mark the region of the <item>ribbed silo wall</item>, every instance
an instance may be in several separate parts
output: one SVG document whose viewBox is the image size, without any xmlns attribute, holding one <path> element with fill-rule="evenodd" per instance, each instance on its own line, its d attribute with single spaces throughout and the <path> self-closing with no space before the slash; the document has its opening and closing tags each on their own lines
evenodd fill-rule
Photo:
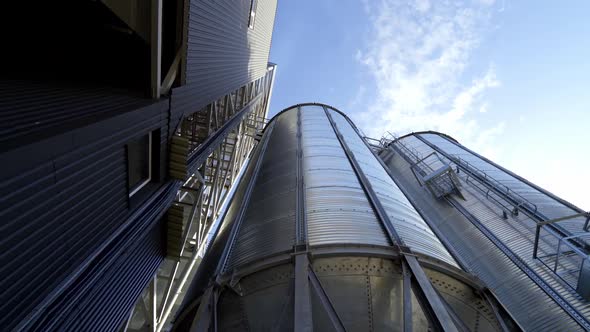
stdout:
<svg viewBox="0 0 590 332">
<path fill-rule="evenodd" d="M 448 135 L 435 132 L 419 132 L 400 137 L 379 153 L 389 170 L 390 174 L 439 237 L 451 251 L 461 266 L 482 280 L 496 295 L 498 299 L 519 325 L 526 330 L 561 330 L 576 331 L 590 328 L 590 304 L 582 299 L 575 289 L 567 286 L 559 276 L 533 256 L 536 228 L 539 222 L 583 212 L 582 210 L 462 145 Z M 445 164 L 450 165 L 460 181 L 460 194 L 437 198 L 416 180 L 417 161 L 435 152 L 441 159 L 432 164 L 433 170 Z M 556 223 L 551 231 L 555 236 L 549 235 L 544 228 L 539 239 L 539 256 L 552 255 L 556 250 L 560 237 L 582 233 L 586 217 L 581 216 Z M 580 242 L 579 249 L 583 251 L 584 243 Z"/>
<path fill-rule="evenodd" d="M 432 322 L 414 290 L 405 287 L 401 246 L 419 258 L 422 268 L 439 295 L 466 326 L 473 330 L 490 331 L 499 329 L 499 323 L 490 306 L 476 290 L 476 283 L 460 269 L 451 255 L 392 180 L 380 162 L 362 139 L 353 123 L 341 112 L 323 104 L 300 104 L 284 110 L 271 120 L 230 205 L 222 225 L 193 282 L 175 322 L 176 330 L 181 331 L 198 325 L 205 315 L 207 294 L 215 293 L 216 310 L 212 314 L 219 330 L 291 330 L 300 328 L 307 319 L 315 330 L 331 329 L 336 319 L 349 331 L 403 330 L 405 313 L 416 331 L 432 327 Z M 369 193 L 373 192 L 401 239 L 392 238 Z M 309 301 L 309 313 L 301 314 L 301 297 Z M 310 283 L 309 292 L 303 291 L 300 282 Z M 302 260 L 306 278 L 299 279 Z M 415 280 L 411 287 L 419 287 Z"/>
</svg>

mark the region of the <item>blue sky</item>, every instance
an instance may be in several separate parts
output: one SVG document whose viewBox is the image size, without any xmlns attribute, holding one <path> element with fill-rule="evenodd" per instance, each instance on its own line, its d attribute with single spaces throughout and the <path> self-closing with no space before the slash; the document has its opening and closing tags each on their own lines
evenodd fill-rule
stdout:
<svg viewBox="0 0 590 332">
<path fill-rule="evenodd" d="M 448 133 L 462 143 L 584 209 L 590 209 L 590 127 L 590 21 L 586 15 L 590 10 L 590 3 L 583 1 L 558 2 L 554 1 L 504 1 L 500 0 L 458 1 L 396 1 L 392 0 L 374 1 L 301 0 L 297 1 L 279 1 L 270 58 L 278 67 L 270 114 L 296 103 L 314 101 L 330 104 L 347 113 L 367 135 L 379 137 L 387 130 L 398 134 L 427 129 Z"/>
</svg>

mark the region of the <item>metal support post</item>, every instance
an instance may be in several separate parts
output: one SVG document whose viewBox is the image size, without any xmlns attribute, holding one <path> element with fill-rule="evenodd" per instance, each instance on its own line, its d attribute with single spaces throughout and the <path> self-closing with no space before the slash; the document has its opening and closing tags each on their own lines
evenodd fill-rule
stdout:
<svg viewBox="0 0 590 332">
<path fill-rule="evenodd" d="M 302 253 L 295 256 L 294 305 L 294 331 L 313 331 L 313 325 L 311 303 L 308 272 L 309 266 L 308 258 L 306 253 Z"/>
<path fill-rule="evenodd" d="M 438 323 L 444 331 L 458 331 L 450 315 L 438 294 L 430 282 L 415 256 L 404 255 L 404 257 L 409 266 L 412 273 L 418 284 L 421 291 L 423 292 L 429 307 L 430 307 Z"/>
<path fill-rule="evenodd" d="M 152 0 L 151 3 L 152 6 L 151 11 L 151 86 L 152 98 L 157 99 L 160 97 L 161 76 L 161 57 L 162 35 L 162 0 Z"/>
<path fill-rule="evenodd" d="M 333 305 L 329 299 L 322 286 L 319 280 L 312 269 L 309 269 L 309 279 L 310 283 L 319 299 L 322 306 L 329 319 L 332 324 L 333 330 L 339 332 L 344 332 L 345 328 Z"/>
<path fill-rule="evenodd" d="M 157 276 L 154 276 L 150 283 L 148 295 L 148 306 L 147 304 L 148 314 L 147 319 L 145 319 L 149 321 L 149 331 L 155 332 L 157 327 Z"/>
<path fill-rule="evenodd" d="M 404 331 L 409 332 L 413 331 L 413 323 L 412 319 L 413 313 L 412 304 L 411 281 L 411 274 L 408 268 L 407 263 L 402 260 L 403 288 L 403 317 Z"/>
<path fill-rule="evenodd" d="M 537 224 L 536 228 L 534 245 L 533 254 L 533 258 L 536 259 L 537 257 L 538 248 L 540 236 L 541 227 L 542 227 L 541 225 Z"/>
</svg>

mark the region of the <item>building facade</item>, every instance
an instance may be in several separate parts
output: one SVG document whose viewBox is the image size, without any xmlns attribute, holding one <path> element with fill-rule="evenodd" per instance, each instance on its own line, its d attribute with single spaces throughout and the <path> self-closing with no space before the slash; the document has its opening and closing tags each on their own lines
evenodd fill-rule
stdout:
<svg viewBox="0 0 590 332">
<path fill-rule="evenodd" d="M 180 275 L 196 256 L 193 252 L 215 218 L 229 189 L 256 142 L 265 122 L 276 65 L 267 63 L 277 2 L 272 0 L 245 0 L 111 1 L 105 0 L 58 4 L 12 4 L 3 13 L 4 31 L 11 31 L 4 43 L 11 50 L 3 53 L 0 101 L 0 218 L 1 222 L 0 323 L 3 330 L 118 330 L 134 320 L 142 328 L 162 328 L 165 310 L 173 311 L 166 296 L 155 292 L 146 300 L 145 289 L 165 289 L 176 294 Z M 135 311 L 138 303 L 152 308 L 142 316 Z M 28 22 L 19 29 L 8 29 L 15 22 Z"/>
</svg>

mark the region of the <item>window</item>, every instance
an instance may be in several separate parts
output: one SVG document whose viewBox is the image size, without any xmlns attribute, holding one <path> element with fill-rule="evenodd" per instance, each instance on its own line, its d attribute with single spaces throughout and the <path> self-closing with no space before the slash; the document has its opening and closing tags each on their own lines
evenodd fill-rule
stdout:
<svg viewBox="0 0 590 332">
<path fill-rule="evenodd" d="M 152 133 L 139 137 L 128 142 L 126 147 L 127 153 L 128 177 L 129 196 L 135 195 L 139 190 L 151 181 L 152 177 L 152 166 L 151 168 L 152 160 Z"/>
<path fill-rule="evenodd" d="M 254 27 L 255 19 L 257 4 L 257 0 L 251 0 L 250 11 L 250 13 L 248 23 L 248 27 L 251 29 L 255 28 Z"/>
</svg>

